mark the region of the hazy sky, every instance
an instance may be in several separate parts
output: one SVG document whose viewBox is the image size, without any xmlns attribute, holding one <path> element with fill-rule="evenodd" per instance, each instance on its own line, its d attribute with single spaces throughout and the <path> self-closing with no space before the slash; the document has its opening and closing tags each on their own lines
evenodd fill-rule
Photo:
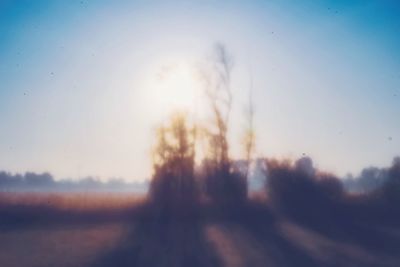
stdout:
<svg viewBox="0 0 400 267">
<path fill-rule="evenodd" d="M 223 42 L 234 57 L 233 81 L 235 121 L 231 125 L 232 156 L 239 157 L 243 107 L 252 75 L 256 111 L 257 155 L 296 158 L 306 154 L 312 157 L 318 167 L 342 175 L 348 172 L 356 173 L 363 167 L 370 165 L 389 165 L 392 158 L 400 153 L 400 6 L 394 1 L 199 1 L 191 3 L 187 1 L 54 1 L 28 0 L 14 1 L 0 0 L 0 169 L 16 172 L 33 171 L 49 171 L 59 178 L 92 175 L 103 177 L 117 176 L 129 179 L 143 179 L 150 175 L 150 150 L 156 126 L 175 108 L 203 107 L 197 93 L 198 81 L 193 74 L 199 64 L 208 59 L 214 42 Z"/>
</svg>

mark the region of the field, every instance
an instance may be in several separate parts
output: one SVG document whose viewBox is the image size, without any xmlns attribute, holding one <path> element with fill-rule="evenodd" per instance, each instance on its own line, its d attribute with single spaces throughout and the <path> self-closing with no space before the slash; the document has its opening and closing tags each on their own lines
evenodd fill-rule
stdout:
<svg viewBox="0 0 400 267">
<path fill-rule="evenodd" d="M 50 194 L 3 193 L 0 197 L 0 266 L 18 267 L 33 266 L 162 266 L 225 266 L 229 267 L 252 266 L 400 266 L 400 227 L 368 225 L 360 222 L 352 228 L 340 226 L 331 226 L 329 231 L 310 228 L 274 214 L 266 204 L 256 202 L 249 204 L 238 213 L 224 216 L 205 204 L 191 217 L 160 217 L 153 214 L 143 197 L 123 194 Z"/>
</svg>

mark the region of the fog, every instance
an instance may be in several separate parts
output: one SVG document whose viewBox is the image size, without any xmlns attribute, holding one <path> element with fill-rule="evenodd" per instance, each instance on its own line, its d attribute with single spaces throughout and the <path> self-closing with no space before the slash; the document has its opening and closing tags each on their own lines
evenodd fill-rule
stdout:
<svg viewBox="0 0 400 267">
<path fill-rule="evenodd" d="M 128 182 L 121 178 L 110 178 L 105 182 L 95 177 L 87 177 L 79 179 L 67 179 L 55 180 L 53 176 L 49 173 L 41 173 L 27 172 L 23 174 L 14 174 L 0 170 L 0 191 L 7 192 L 126 192 L 139 193 L 143 194 L 147 191 L 148 185 L 146 181 L 140 182 Z"/>
</svg>

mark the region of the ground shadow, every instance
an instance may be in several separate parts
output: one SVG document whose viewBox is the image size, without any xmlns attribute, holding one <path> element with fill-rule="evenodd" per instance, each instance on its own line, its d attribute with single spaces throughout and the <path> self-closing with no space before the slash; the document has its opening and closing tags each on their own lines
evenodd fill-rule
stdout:
<svg viewBox="0 0 400 267">
<path fill-rule="evenodd" d="M 144 215 L 141 219 L 132 221 L 132 230 L 114 250 L 100 257 L 93 263 L 92 267 L 120 266 L 151 267 L 173 266 L 178 267 L 191 266 L 195 267 L 208 266 L 213 267 L 222 266 L 221 263 L 212 246 L 204 234 L 204 223 L 196 218 L 174 218 L 170 216 L 148 216 Z"/>
</svg>

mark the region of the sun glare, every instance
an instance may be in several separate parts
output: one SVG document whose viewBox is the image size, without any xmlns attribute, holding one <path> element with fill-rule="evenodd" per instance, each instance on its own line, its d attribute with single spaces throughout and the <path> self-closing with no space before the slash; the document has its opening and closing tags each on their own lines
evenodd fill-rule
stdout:
<svg viewBox="0 0 400 267">
<path fill-rule="evenodd" d="M 145 84 L 147 96 L 154 106 L 154 111 L 161 114 L 162 116 L 177 110 L 181 110 L 194 112 L 197 107 L 197 100 L 199 96 L 199 90 L 200 84 L 196 77 L 194 68 L 187 63 L 183 62 L 176 62 L 178 63 L 164 64 L 152 71 Z"/>
</svg>

